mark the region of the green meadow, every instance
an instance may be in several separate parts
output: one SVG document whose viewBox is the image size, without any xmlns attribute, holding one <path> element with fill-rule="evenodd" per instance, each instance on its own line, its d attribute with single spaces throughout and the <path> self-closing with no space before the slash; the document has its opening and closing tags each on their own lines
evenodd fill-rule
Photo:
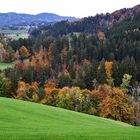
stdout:
<svg viewBox="0 0 140 140">
<path fill-rule="evenodd" d="M 12 67 L 14 64 L 15 63 L 0 63 L 0 70 L 4 70 L 4 69 Z"/>
<path fill-rule="evenodd" d="M 140 140 L 140 128 L 129 125 L 124 123 L 103 118 L 76 112 L 71 111 L 55 107 L 28 102 L 24 101 L 5 98 L 0 98 L 0 140 Z"/>
</svg>

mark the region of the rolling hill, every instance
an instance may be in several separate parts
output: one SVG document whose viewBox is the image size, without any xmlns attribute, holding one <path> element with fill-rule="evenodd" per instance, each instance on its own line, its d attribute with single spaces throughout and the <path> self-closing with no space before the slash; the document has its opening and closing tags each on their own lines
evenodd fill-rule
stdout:
<svg viewBox="0 0 140 140">
<path fill-rule="evenodd" d="M 23 101 L 16 100 L 4 98 L 0 98 L 0 139 L 3 140 L 59 140 L 139 140 L 140 138 L 140 128 L 138 127 L 134 127 L 130 125 L 120 122 L 110 120 L 98 117 L 88 115 L 54 107 L 42 105 L 37 104 Z"/>
<path fill-rule="evenodd" d="M 115 25 L 120 23 L 121 24 L 125 22 L 127 20 L 128 21 L 136 20 L 133 18 L 137 15 L 140 15 L 140 5 L 137 5 L 131 8 L 125 8 L 115 11 L 112 13 L 101 14 L 97 14 L 96 16 L 85 17 L 76 21 L 72 22 L 64 21 L 58 22 L 52 25 L 40 26 L 40 32 L 38 32 L 38 36 L 40 34 L 45 34 L 57 37 L 61 35 L 61 36 L 64 35 L 71 33 L 76 33 L 93 34 L 93 35 L 98 33 L 100 31 L 106 32 L 107 31 L 113 27 Z M 32 34 L 34 33 L 33 31 Z"/>
<path fill-rule="evenodd" d="M 74 17 L 59 16 L 59 15 L 51 13 L 41 13 L 36 15 L 24 14 L 20 14 L 12 12 L 8 12 L 10 13 L 0 13 L 0 26 L 4 26 L 19 25 L 28 25 L 32 23 L 36 23 L 45 22 L 49 23 L 50 22 L 57 22 L 62 20 L 66 20 L 73 21 L 77 19 Z"/>
</svg>

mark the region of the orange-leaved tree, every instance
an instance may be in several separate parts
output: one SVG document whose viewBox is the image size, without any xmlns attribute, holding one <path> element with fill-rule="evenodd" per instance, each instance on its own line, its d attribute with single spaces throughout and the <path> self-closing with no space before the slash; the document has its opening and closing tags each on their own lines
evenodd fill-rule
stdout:
<svg viewBox="0 0 140 140">
<path fill-rule="evenodd" d="M 54 87 L 56 87 L 56 82 L 52 80 L 47 80 L 49 81 L 46 81 L 44 90 L 45 96 L 41 101 L 41 103 L 47 104 L 50 105 L 56 106 L 57 94 L 58 96 L 59 89 Z"/>
<path fill-rule="evenodd" d="M 26 58 L 29 57 L 30 54 L 28 49 L 24 46 L 23 46 L 19 49 L 20 55 L 21 55 Z"/>
<path fill-rule="evenodd" d="M 132 125 L 133 121 L 133 114 L 132 107 L 130 107 L 127 101 L 128 99 L 128 95 L 125 94 L 121 89 L 114 87 L 110 87 L 109 91 L 105 91 L 107 92 L 107 96 L 103 99 L 101 103 L 99 104 L 100 116 L 107 118 L 111 118 L 112 119 L 121 121 L 129 123 L 131 123 Z"/>
<path fill-rule="evenodd" d="M 112 78 L 112 72 L 113 62 L 110 62 L 106 61 L 105 64 L 106 76 L 106 80 L 109 85 L 112 86 L 114 85 L 113 81 L 115 80 Z"/>
<path fill-rule="evenodd" d="M 38 100 L 38 91 L 39 93 L 38 89 L 39 91 L 38 84 L 39 83 L 34 82 L 30 85 L 31 84 L 26 83 L 23 81 L 19 81 L 18 83 L 18 87 L 16 91 L 16 95 L 15 98 L 20 99 L 32 101 L 37 102 Z"/>
</svg>

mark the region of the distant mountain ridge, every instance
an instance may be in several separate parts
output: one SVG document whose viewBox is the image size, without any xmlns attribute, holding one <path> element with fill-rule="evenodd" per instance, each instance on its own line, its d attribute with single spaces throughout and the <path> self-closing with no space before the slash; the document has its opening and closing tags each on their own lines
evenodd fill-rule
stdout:
<svg viewBox="0 0 140 140">
<path fill-rule="evenodd" d="M 73 17 L 65 16 L 61 16 L 56 14 L 50 13 L 41 13 L 36 15 L 26 14 L 20 14 L 12 12 L 8 12 L 10 13 L 0 13 L 0 26 L 3 26 L 18 25 L 22 24 L 25 25 L 23 24 L 27 25 L 31 24 L 33 22 L 56 22 L 64 20 L 73 21 L 77 20 L 77 18 Z"/>
</svg>

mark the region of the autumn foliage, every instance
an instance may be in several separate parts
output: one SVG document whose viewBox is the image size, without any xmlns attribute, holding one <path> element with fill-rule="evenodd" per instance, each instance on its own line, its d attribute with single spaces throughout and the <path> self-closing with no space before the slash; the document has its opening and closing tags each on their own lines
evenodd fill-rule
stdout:
<svg viewBox="0 0 140 140">
<path fill-rule="evenodd" d="M 132 124 L 134 124 L 138 114 L 133 112 L 139 107 L 139 104 L 129 104 L 129 97 L 131 97 L 127 93 L 131 78 L 131 76 L 127 74 L 124 75 L 121 86 L 116 88 L 114 85 L 114 80 L 112 76 L 113 74 L 113 62 L 106 61 L 102 62 L 105 64 L 99 64 L 98 70 L 104 70 L 105 74 L 105 80 L 103 84 L 99 84 L 97 80 L 93 81 L 93 79 L 90 83 L 96 81 L 96 87 L 94 83 L 90 88 L 91 90 L 85 88 L 81 88 L 78 86 L 73 86 L 73 83 L 81 85 L 77 80 L 82 77 L 83 83 L 81 84 L 87 85 L 91 77 L 90 73 L 93 67 L 91 67 L 91 63 L 85 58 L 82 62 L 82 67 L 77 66 L 79 65 L 74 64 L 75 67 L 73 67 L 74 71 L 73 73 L 75 77 L 75 80 L 71 75 L 71 70 L 69 73 L 69 67 L 65 63 L 66 59 L 65 58 L 67 54 L 67 48 L 63 49 L 61 53 L 61 60 L 63 64 L 61 68 L 61 72 L 59 72 L 56 80 L 55 74 L 52 68 L 52 63 L 53 59 L 51 56 L 53 46 L 50 46 L 47 53 L 42 49 L 39 50 L 39 53 L 36 53 L 31 57 L 29 62 L 25 63 L 21 61 L 14 67 L 22 73 L 24 73 L 27 69 L 27 76 L 23 78 L 29 80 L 27 79 L 31 78 L 29 82 L 25 82 L 24 80 L 19 80 L 17 87 L 15 91 L 11 96 L 15 98 L 29 101 L 38 102 L 44 104 L 60 107 L 79 112 L 82 112 L 103 117 L 125 122 Z M 9 79 L 10 82 L 7 84 L 7 93 L 11 92 L 11 88 L 12 84 Z M 52 73 L 53 77 L 46 76 Z"/>
<path fill-rule="evenodd" d="M 101 103 L 99 104 L 100 116 L 113 119 L 116 120 L 123 121 L 128 123 L 132 123 L 133 116 L 132 107 L 129 106 L 127 102 L 128 98 L 128 96 L 124 93 L 123 92 L 121 89 L 114 87 L 113 88 L 109 86 L 108 85 L 108 90 L 106 90 L 106 92 L 107 96 L 103 99 Z"/>
<path fill-rule="evenodd" d="M 36 101 L 34 102 L 38 101 L 38 83 L 35 82 L 31 84 L 26 83 L 23 81 L 19 81 L 18 83 L 18 87 L 16 91 L 15 98 L 26 100 L 32 101 Z"/>
<path fill-rule="evenodd" d="M 109 85 L 113 85 L 112 71 L 113 63 L 114 62 L 110 62 L 106 61 L 105 63 L 106 77 L 106 81 L 107 81 Z"/>
<path fill-rule="evenodd" d="M 19 51 L 22 56 L 26 58 L 29 57 L 30 54 L 28 50 L 25 46 L 22 46 Z M 18 52 L 17 51 L 16 58 L 18 56 Z"/>
</svg>

